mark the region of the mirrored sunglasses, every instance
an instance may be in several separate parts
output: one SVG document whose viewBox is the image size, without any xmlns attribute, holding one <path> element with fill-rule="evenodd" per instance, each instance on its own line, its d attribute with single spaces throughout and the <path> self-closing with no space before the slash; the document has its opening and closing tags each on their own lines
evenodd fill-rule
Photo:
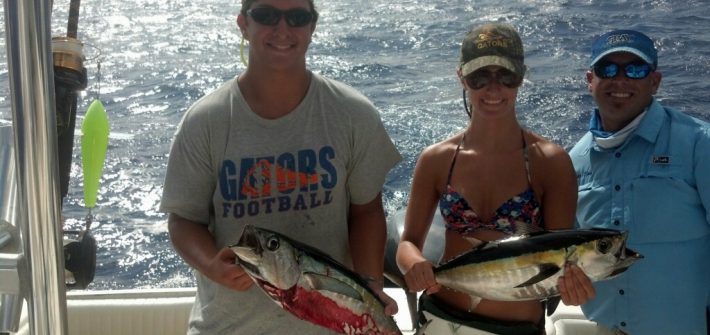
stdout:
<svg viewBox="0 0 710 335">
<path fill-rule="evenodd" d="M 523 78 L 519 76 L 511 71 L 505 69 L 501 69 L 495 72 L 483 69 L 473 72 L 464 78 L 467 84 L 471 89 L 478 90 L 486 86 L 494 79 L 499 83 L 508 88 L 517 88 L 522 84 Z"/>
<path fill-rule="evenodd" d="M 600 61 L 592 67 L 594 72 L 599 78 L 608 79 L 616 77 L 619 72 L 623 72 L 626 77 L 632 79 L 642 79 L 647 77 L 653 70 L 651 65 L 642 61 L 637 61 L 626 64 L 618 64 L 607 61 Z"/>
<path fill-rule="evenodd" d="M 247 16 L 250 16 L 256 22 L 262 25 L 270 26 L 274 26 L 278 24 L 283 16 L 285 18 L 287 25 L 291 27 L 303 27 L 313 22 L 315 15 L 310 11 L 303 8 L 296 8 L 283 11 L 270 6 L 260 6 L 247 10 Z"/>
</svg>

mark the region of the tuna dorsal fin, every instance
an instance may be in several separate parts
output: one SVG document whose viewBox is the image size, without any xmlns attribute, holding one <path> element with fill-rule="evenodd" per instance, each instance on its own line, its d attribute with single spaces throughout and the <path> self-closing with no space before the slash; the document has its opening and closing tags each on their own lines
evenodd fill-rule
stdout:
<svg viewBox="0 0 710 335">
<path fill-rule="evenodd" d="M 305 280 L 311 288 L 320 291 L 327 291 L 346 296 L 359 301 L 363 300 L 362 296 L 356 289 L 344 282 L 335 278 L 313 272 L 309 272 L 303 274 L 303 280 Z"/>
<path fill-rule="evenodd" d="M 470 243 L 472 248 L 476 248 L 480 246 L 485 243 L 483 241 L 473 237 L 468 237 L 464 236 L 464 239 Z"/>
<path fill-rule="evenodd" d="M 561 269 L 559 266 L 553 263 L 543 263 L 538 266 L 539 270 L 538 274 L 534 276 L 525 282 L 519 285 L 515 286 L 515 288 L 519 288 L 524 287 L 535 284 L 541 281 L 546 279 L 560 271 Z"/>
<path fill-rule="evenodd" d="M 560 300 L 561 300 L 560 296 L 549 297 L 545 302 L 545 306 L 547 311 L 547 316 L 551 316 L 554 312 L 559 304 Z"/>
</svg>

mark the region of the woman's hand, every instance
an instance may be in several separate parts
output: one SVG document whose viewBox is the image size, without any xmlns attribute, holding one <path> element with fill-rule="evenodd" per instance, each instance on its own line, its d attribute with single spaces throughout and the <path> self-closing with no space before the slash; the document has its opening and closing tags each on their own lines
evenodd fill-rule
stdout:
<svg viewBox="0 0 710 335">
<path fill-rule="evenodd" d="M 406 272 L 404 276 L 407 287 L 411 292 L 425 291 L 426 294 L 432 294 L 438 292 L 440 289 L 440 285 L 435 280 L 433 269 L 433 265 L 428 261 L 422 261 L 416 263 Z"/>
</svg>

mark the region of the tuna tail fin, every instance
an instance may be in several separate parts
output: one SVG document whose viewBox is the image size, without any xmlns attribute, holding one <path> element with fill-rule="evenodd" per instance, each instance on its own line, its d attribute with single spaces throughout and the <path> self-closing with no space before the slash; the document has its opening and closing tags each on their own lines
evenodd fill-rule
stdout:
<svg viewBox="0 0 710 335">
<path fill-rule="evenodd" d="M 561 269 L 559 266 L 553 263 L 543 263 L 538 266 L 539 270 L 538 274 L 532 277 L 524 283 L 515 286 L 515 288 L 520 288 L 528 286 L 533 285 L 550 277 L 559 272 Z"/>
<path fill-rule="evenodd" d="M 561 297 L 559 296 L 555 296 L 549 298 L 545 300 L 545 305 L 547 312 L 547 316 L 551 316 L 554 312 L 559 304 Z"/>
</svg>

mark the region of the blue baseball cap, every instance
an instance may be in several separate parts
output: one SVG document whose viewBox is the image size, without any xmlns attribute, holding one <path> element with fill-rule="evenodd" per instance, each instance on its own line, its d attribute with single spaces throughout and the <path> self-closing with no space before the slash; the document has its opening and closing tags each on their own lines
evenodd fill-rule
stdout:
<svg viewBox="0 0 710 335">
<path fill-rule="evenodd" d="M 654 69 L 657 67 L 657 51 L 652 40 L 647 36 L 640 32 L 632 30 L 615 30 L 600 36 L 593 42 L 591 52 L 591 67 L 600 60 L 611 53 L 620 52 L 626 52 L 631 53 L 639 57 L 647 63 L 652 65 Z"/>
</svg>

